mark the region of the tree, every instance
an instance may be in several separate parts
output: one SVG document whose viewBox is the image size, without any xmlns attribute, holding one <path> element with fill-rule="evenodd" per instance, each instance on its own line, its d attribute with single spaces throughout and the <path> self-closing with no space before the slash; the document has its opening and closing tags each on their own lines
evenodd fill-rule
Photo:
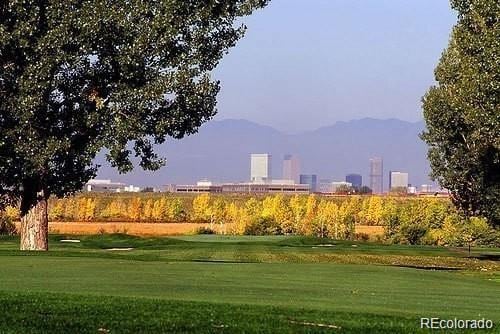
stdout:
<svg viewBox="0 0 500 334">
<path fill-rule="evenodd" d="M 363 202 L 362 209 L 360 213 L 360 217 L 364 224 L 369 225 L 381 225 L 382 220 L 384 212 L 384 204 L 382 198 L 379 196 L 371 196 Z"/>
<path fill-rule="evenodd" d="M 150 197 L 146 202 L 143 208 L 143 210 L 142 217 L 145 221 L 150 222 L 152 218 L 153 206 L 153 201 Z"/>
<path fill-rule="evenodd" d="M 210 221 L 210 213 L 211 197 L 209 194 L 205 193 L 195 197 L 192 202 L 192 215 L 191 219 L 199 221 L 203 221 L 208 222 Z"/>
<path fill-rule="evenodd" d="M 408 187 L 399 186 L 397 187 L 391 187 L 390 192 L 391 194 L 396 195 L 407 195 L 408 193 Z"/>
<path fill-rule="evenodd" d="M 336 188 L 335 193 L 336 194 L 342 195 L 346 195 L 350 194 L 354 192 L 354 189 L 350 186 L 342 184 L 343 185 L 340 185 Z"/>
<path fill-rule="evenodd" d="M 362 186 L 361 188 L 360 186 L 358 193 L 361 194 L 371 194 L 372 192 L 372 190 L 367 186 Z"/>
<path fill-rule="evenodd" d="M 167 201 L 165 197 L 163 197 L 154 201 L 151 213 L 152 218 L 156 221 L 161 221 L 166 219 L 166 211 Z"/>
<path fill-rule="evenodd" d="M 329 230 L 333 231 L 330 236 L 335 236 L 336 227 L 331 225 L 336 225 L 335 218 L 337 214 L 338 208 L 336 204 L 330 201 L 325 200 L 321 200 L 318 206 L 317 213 L 314 221 L 314 225 L 316 236 L 324 238 L 329 234 Z"/>
<path fill-rule="evenodd" d="M 127 210 L 126 206 L 122 200 L 118 198 L 115 198 L 111 200 L 111 201 L 106 207 L 103 212 L 103 216 L 112 220 L 117 220 L 123 218 Z"/>
<path fill-rule="evenodd" d="M 295 229 L 305 235 L 313 235 L 313 229 L 314 222 L 316 218 L 317 212 L 317 207 L 318 205 L 316 197 L 314 194 L 310 194 L 307 199 L 305 206 L 305 214 L 300 227 Z"/>
<path fill-rule="evenodd" d="M 302 227 L 304 219 L 304 217 L 306 214 L 306 207 L 304 204 L 303 198 L 296 194 L 296 195 L 290 198 L 289 202 L 289 206 L 293 221 L 294 229 L 299 231 Z"/>
<path fill-rule="evenodd" d="M 140 197 L 134 197 L 128 202 L 127 213 L 127 218 L 134 222 L 136 222 L 140 221 L 143 207 L 143 205 Z"/>
<path fill-rule="evenodd" d="M 182 221 L 186 219 L 186 217 L 183 205 L 182 200 L 178 198 L 172 198 L 169 202 L 168 200 L 166 204 L 167 218 L 171 221 Z"/>
<path fill-rule="evenodd" d="M 431 87 L 423 99 L 423 108 L 427 129 L 421 136 L 429 146 L 428 156 L 432 167 L 432 177 L 451 192 L 453 201 L 466 216 L 483 215 L 494 225 L 500 225 L 500 110 L 499 106 L 500 90 L 500 24 L 499 20 L 500 4 L 497 0 L 452 0 L 452 7 L 458 11 L 458 21 L 452 32 L 451 40 L 435 71 L 436 86 Z"/>
<path fill-rule="evenodd" d="M 234 25 L 238 19 L 267 4 L 268 0 L 234 0 L 212 1 L 195 0 L 125 1 L 93 0 L 32 0 L 18 1 L 10 0 L 0 2 L 0 199 L 4 205 L 14 203 L 21 207 L 21 250 L 48 250 L 47 200 L 51 195 L 62 197 L 80 190 L 87 181 L 95 176 L 98 167 L 92 162 L 98 152 L 105 148 L 109 162 L 122 173 L 134 168 L 131 159 L 132 149 L 143 169 L 156 170 L 165 162 L 154 153 L 154 145 L 163 143 L 167 137 L 179 138 L 195 133 L 200 125 L 214 116 L 219 83 L 210 79 L 210 74 L 224 54 L 243 36 L 245 27 Z"/>
</svg>

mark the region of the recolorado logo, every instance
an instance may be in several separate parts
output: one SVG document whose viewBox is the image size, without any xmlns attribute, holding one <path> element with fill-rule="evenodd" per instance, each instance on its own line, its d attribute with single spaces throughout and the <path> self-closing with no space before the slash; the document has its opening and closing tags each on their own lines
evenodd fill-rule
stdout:
<svg viewBox="0 0 500 334">
<path fill-rule="evenodd" d="M 458 319 L 456 318 L 452 319 L 430 318 L 420 318 L 420 328 L 425 329 L 489 329 L 493 328 L 494 324 L 492 320 L 481 318 L 483 319 Z"/>
</svg>

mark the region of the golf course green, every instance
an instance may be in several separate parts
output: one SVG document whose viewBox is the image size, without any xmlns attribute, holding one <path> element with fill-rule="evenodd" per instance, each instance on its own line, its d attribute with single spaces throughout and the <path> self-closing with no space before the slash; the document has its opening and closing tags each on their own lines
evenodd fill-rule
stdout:
<svg viewBox="0 0 500 334">
<path fill-rule="evenodd" d="M 420 318 L 463 319 L 491 319 L 495 328 L 479 332 L 500 333 L 500 249 L 476 248 L 469 254 L 467 250 L 420 246 L 388 245 L 298 237 L 232 237 L 208 235 L 162 238 L 142 238 L 123 235 L 109 235 L 70 237 L 52 235 L 49 253 L 18 252 L 18 237 L 0 237 L 0 333 L 340 333 L 426 333 L 430 330 L 420 328 Z M 458 330 L 441 332 L 468 332 Z"/>
</svg>

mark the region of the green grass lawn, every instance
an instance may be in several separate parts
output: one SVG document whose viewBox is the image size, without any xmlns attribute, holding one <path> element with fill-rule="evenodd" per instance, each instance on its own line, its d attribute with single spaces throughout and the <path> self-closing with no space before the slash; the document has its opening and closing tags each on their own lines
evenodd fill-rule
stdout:
<svg viewBox="0 0 500 334">
<path fill-rule="evenodd" d="M 80 237 L 81 243 L 61 243 L 62 236 L 52 236 L 49 253 L 24 253 L 17 251 L 18 238 L 0 237 L 0 333 L 156 333 L 160 332 L 205 333 L 408 333 L 419 332 L 420 317 L 429 317 L 475 319 L 485 318 L 494 320 L 496 326 L 491 332 L 500 332 L 500 266 L 498 249 L 474 249 L 470 258 L 465 250 L 431 247 L 393 246 L 298 237 L 245 237 L 193 236 L 170 238 L 139 238 L 120 235 Z M 112 248 L 133 248 L 129 250 L 109 250 Z"/>
</svg>

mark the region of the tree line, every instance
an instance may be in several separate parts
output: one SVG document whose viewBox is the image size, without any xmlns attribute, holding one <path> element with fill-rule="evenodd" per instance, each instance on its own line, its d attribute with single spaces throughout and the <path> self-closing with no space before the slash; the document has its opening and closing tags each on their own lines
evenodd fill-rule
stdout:
<svg viewBox="0 0 500 334">
<path fill-rule="evenodd" d="M 425 198 L 366 196 L 328 197 L 313 195 L 303 195 L 287 196 L 281 194 L 269 196 L 225 196 L 202 194 L 194 197 L 179 197 L 168 195 L 105 196 L 97 195 L 83 195 L 62 199 L 50 199 L 49 204 L 49 217 L 50 221 L 109 222 L 115 221 L 168 223 L 183 222 L 207 224 L 213 228 L 204 231 L 208 233 L 217 230 L 223 233 L 238 235 L 279 235 L 292 234 L 343 239 L 368 239 L 374 237 L 355 232 L 355 225 L 383 226 L 385 233 L 375 239 L 392 243 L 446 245 L 460 246 L 471 243 L 485 245 L 500 245 L 500 232 L 488 224 L 486 219 L 479 217 L 464 217 L 453 205 L 450 200 L 442 198 Z M 6 210 L 6 214 L 13 219 L 19 219 L 19 211 L 11 207 Z"/>
</svg>

